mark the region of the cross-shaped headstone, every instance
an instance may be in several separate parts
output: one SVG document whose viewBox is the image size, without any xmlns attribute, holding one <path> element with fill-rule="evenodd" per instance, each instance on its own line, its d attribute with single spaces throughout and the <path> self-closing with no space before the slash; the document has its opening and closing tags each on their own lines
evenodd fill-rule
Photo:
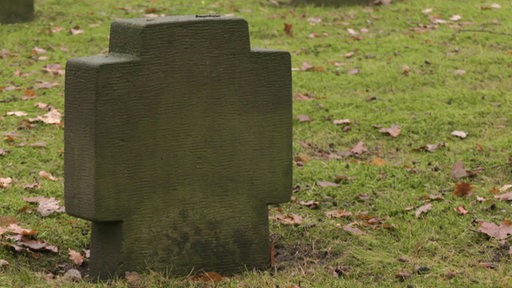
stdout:
<svg viewBox="0 0 512 288">
<path fill-rule="evenodd" d="M 269 264 L 268 217 L 267 204 L 289 201 L 292 174 L 291 159 L 291 142 L 292 136 L 290 55 L 286 52 L 260 49 L 251 51 L 247 23 L 241 18 L 206 16 L 182 16 L 115 21 L 111 27 L 109 55 L 73 59 L 68 62 L 66 71 L 65 188 L 66 209 L 70 214 L 93 221 L 90 264 L 92 277 L 106 278 L 124 271 L 158 270 L 180 275 L 199 270 L 233 273 Z"/>
<path fill-rule="evenodd" d="M 34 0 L 0 0 L 0 23 L 12 23 L 30 21 L 34 18 Z"/>
</svg>

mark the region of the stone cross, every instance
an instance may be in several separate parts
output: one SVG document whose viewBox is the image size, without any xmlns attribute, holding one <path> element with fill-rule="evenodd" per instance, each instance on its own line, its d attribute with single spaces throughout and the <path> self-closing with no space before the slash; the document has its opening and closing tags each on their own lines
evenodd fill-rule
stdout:
<svg viewBox="0 0 512 288">
<path fill-rule="evenodd" d="M 202 270 L 229 274 L 269 266 L 268 204 L 289 201 L 291 188 L 292 168 L 291 66 L 289 52 L 260 49 L 251 50 L 247 22 L 240 18 L 196 15 L 141 19 L 119 20 L 111 25 L 109 55 L 71 59 L 67 64 L 65 92 L 65 200 L 68 214 L 92 221 L 90 269 L 93 277 L 108 278 L 126 271 L 165 271 L 172 275 L 183 275 Z"/>
<path fill-rule="evenodd" d="M 33 20 L 34 14 L 34 0 L 0 0 L 0 23 L 12 23 L 29 21 Z"/>
</svg>

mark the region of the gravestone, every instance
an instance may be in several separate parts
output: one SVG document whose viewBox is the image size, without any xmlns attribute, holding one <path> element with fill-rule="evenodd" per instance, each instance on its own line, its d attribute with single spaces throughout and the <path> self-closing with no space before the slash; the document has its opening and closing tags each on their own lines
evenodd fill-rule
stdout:
<svg viewBox="0 0 512 288">
<path fill-rule="evenodd" d="M 24 22 L 33 20 L 34 16 L 34 0 L 0 0 L 0 23 L 9 23 Z"/>
<path fill-rule="evenodd" d="M 289 52 L 260 49 L 251 50 L 247 23 L 241 18 L 208 16 L 176 16 L 151 19 L 116 20 L 111 27 L 109 55 L 71 59 L 67 64 L 65 92 L 66 127 L 65 132 L 65 198 L 67 213 L 92 221 L 90 269 L 93 277 L 108 278 L 126 271 L 163 271 L 173 275 L 182 275 L 201 270 L 228 274 L 269 266 L 268 204 L 289 201 L 292 173 L 291 158 L 292 121 L 291 110 L 291 67 Z"/>
</svg>

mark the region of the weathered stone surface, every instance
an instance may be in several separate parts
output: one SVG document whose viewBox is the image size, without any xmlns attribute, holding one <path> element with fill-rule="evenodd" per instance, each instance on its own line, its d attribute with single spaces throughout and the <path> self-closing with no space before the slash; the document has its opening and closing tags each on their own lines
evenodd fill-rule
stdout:
<svg viewBox="0 0 512 288">
<path fill-rule="evenodd" d="M 242 18 L 182 16 L 151 19 L 118 20 L 111 27 L 109 55 L 71 59 L 66 66 L 65 195 L 67 213 L 93 221 L 91 245 L 91 273 L 94 277 L 107 278 L 125 271 L 146 271 L 150 269 L 181 275 L 200 270 L 232 273 L 269 266 L 268 219 L 267 204 L 289 201 L 292 174 L 291 159 L 292 120 L 291 111 L 291 68 L 289 53 L 270 50 L 251 50 L 247 24 Z"/>
<path fill-rule="evenodd" d="M 9 23 L 24 22 L 33 20 L 34 16 L 34 0 L 0 0 L 0 23 Z"/>
</svg>

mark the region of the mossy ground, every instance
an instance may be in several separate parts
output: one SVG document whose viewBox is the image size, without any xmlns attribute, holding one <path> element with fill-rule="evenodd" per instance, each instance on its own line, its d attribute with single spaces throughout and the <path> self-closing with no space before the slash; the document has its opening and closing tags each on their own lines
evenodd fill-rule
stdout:
<svg viewBox="0 0 512 288">
<path fill-rule="evenodd" d="M 64 79 L 41 71 L 46 64 L 64 64 L 71 58 L 107 52 L 109 24 L 117 18 L 143 17 L 149 13 L 172 15 L 193 14 L 229 14 L 243 17 L 249 22 L 252 46 L 291 51 L 293 64 L 294 115 L 308 115 L 312 121 L 294 121 L 294 202 L 270 208 L 270 216 L 280 213 L 300 215 L 304 220 L 298 225 L 284 225 L 272 219 L 270 227 L 277 254 L 275 267 L 269 271 L 249 272 L 227 278 L 213 285 L 224 287 L 512 287 L 510 241 L 490 239 L 477 231 L 479 220 L 498 223 L 512 218 L 510 203 L 495 200 L 491 190 L 512 183 L 511 158 L 512 136 L 512 38 L 511 3 L 500 1 L 501 9 L 489 1 L 396 0 L 388 6 L 369 6 L 366 1 L 350 1 L 337 5 L 320 6 L 305 0 L 295 5 L 280 1 L 255 0 L 197 1 L 77 1 L 37 0 L 35 22 L 0 26 L 0 48 L 10 51 L 0 59 L 0 130 L 4 137 L 0 144 L 9 153 L 0 157 L 0 177 L 11 177 L 14 181 L 10 188 L 1 190 L 0 217 L 15 216 L 21 226 L 39 230 L 37 237 L 61 248 L 58 255 L 44 254 L 37 260 L 26 254 L 13 254 L 7 249 L 0 249 L 0 257 L 11 264 L 0 268 L 0 286 L 5 287 L 113 287 L 211 286 L 207 283 L 168 278 L 156 273 L 149 273 L 136 283 L 121 279 L 108 284 L 73 283 L 58 279 L 47 281 L 41 275 L 50 271 L 56 275 L 73 266 L 67 256 L 68 248 L 80 251 L 89 245 L 89 223 L 63 214 L 41 217 L 24 209 L 28 205 L 22 197 L 38 195 L 63 199 L 63 182 L 40 179 L 39 170 L 47 171 L 58 177 L 63 177 L 63 127 L 38 123 L 32 129 L 19 129 L 22 120 L 44 114 L 33 105 L 37 102 L 49 103 L 64 113 Z M 463 161 L 467 169 L 479 172 L 475 178 L 453 179 L 450 174 L 455 161 Z M 365 223 L 362 214 L 383 221 L 377 225 L 358 225 L 365 235 L 347 233 L 342 226 L 355 222 Z M 433 201 L 433 209 L 419 217 L 414 216 L 416 208 L 428 202 L 425 196 L 440 194 L 445 200 Z M 473 188 L 473 196 L 461 197 L 452 195 L 456 182 L 467 181 Z M 395 124 L 401 126 L 401 134 L 396 138 L 380 133 L 374 126 L 389 127 Z M 352 212 L 353 216 L 337 219 L 327 218 L 324 213 L 336 209 Z M 338 187 L 322 187 L 317 181 L 334 181 L 337 174 L 347 176 Z M 369 152 L 354 156 L 346 152 L 361 140 Z M 445 143 L 445 147 L 432 152 L 417 150 L 423 145 Z M 350 129 L 343 132 L 343 125 L 333 125 L 335 119 L 351 119 Z M 55 82 L 60 85 L 50 89 L 37 89 L 38 81 Z M 298 203 L 310 200 L 319 202 L 318 209 L 311 209 Z M 41 189 L 30 191 L 22 187 L 39 180 Z M 461 139 L 450 135 L 455 129 L 467 132 L 467 138 Z M 29 114 L 24 117 L 6 116 L 8 111 L 23 111 Z M 29 100 L 21 100 L 31 89 L 39 97 Z M 462 205 L 470 212 L 461 216 L 453 209 Z M 48 52 L 40 55 L 31 51 L 37 46 Z M 27 145 L 42 141 L 48 145 L 38 148 Z M 284 24 L 291 25 L 293 35 L 286 35 Z M 300 100 L 299 94 L 313 95 L 312 100 Z M 71 28 L 85 30 L 81 34 L 71 35 Z M 304 61 L 315 67 L 304 72 Z M 401 272 L 410 273 L 410 277 L 396 277 Z M 493 269 L 484 268 L 482 263 L 492 263 Z M 477 201 L 475 196 L 484 197 L 486 201 Z"/>
</svg>

